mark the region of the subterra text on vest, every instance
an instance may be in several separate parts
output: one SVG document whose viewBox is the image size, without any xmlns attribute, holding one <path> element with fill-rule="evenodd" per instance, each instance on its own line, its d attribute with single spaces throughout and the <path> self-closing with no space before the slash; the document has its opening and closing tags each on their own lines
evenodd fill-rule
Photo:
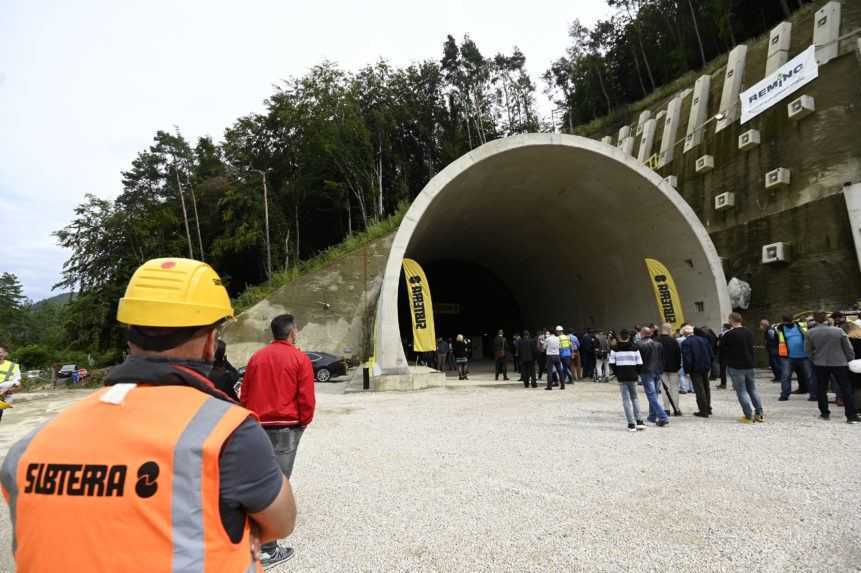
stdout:
<svg viewBox="0 0 861 573">
<path fill-rule="evenodd" d="M 29 463 L 25 473 L 26 484 L 24 490 L 24 494 L 100 497 L 123 497 L 128 469 L 128 465 L 33 463 Z M 139 497 L 151 497 L 157 490 L 158 465 L 153 462 L 146 462 L 138 471 L 138 478 L 135 489 Z"/>
</svg>

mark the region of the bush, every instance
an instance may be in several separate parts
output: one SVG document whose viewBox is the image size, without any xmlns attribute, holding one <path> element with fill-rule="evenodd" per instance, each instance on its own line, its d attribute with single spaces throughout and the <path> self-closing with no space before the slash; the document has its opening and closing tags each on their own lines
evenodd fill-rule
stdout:
<svg viewBox="0 0 861 573">
<path fill-rule="evenodd" d="M 49 367 L 55 354 L 43 346 L 38 344 L 33 344 L 21 347 L 12 353 L 12 359 L 21 365 L 22 370 L 26 370 Z"/>
</svg>

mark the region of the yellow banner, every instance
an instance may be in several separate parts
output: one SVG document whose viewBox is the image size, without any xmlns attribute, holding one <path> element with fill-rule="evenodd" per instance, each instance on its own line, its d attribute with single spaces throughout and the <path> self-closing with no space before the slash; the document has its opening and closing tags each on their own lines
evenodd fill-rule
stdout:
<svg viewBox="0 0 861 573">
<path fill-rule="evenodd" d="M 657 260 L 646 258 L 645 261 L 655 293 L 657 305 L 663 321 L 671 324 L 674 330 L 680 328 L 685 321 L 679 293 L 671 275 L 665 266 Z"/>
<path fill-rule="evenodd" d="M 404 258 L 402 264 L 406 279 L 412 321 L 414 340 L 414 351 L 420 352 L 436 351 L 436 341 L 433 312 L 433 306 L 429 286 L 424 272 L 419 264 L 411 259 Z"/>
</svg>

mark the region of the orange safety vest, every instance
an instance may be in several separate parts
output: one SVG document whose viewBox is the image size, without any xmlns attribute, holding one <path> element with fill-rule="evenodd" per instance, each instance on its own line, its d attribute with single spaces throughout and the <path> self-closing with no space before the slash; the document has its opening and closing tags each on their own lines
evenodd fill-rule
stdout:
<svg viewBox="0 0 861 573">
<path fill-rule="evenodd" d="M 219 455 L 228 436 L 252 414 L 245 409 L 186 386 L 132 386 L 118 404 L 106 402 L 119 386 L 103 389 L 74 405 L 12 447 L 0 473 L 13 524 L 13 552 L 19 572 L 80 572 L 234 573 L 263 571 L 252 553 L 248 519 L 240 543 L 232 543 L 222 525 L 219 508 Z"/>
</svg>

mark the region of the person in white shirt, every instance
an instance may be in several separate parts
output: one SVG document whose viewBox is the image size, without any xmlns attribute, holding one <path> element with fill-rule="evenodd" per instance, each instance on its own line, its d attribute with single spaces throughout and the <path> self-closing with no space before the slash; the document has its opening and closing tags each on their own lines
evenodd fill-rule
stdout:
<svg viewBox="0 0 861 573">
<path fill-rule="evenodd" d="M 544 345 L 546 356 L 547 384 L 544 390 L 552 390 L 554 380 L 558 381 L 560 390 L 565 390 L 565 381 L 562 375 L 562 365 L 560 357 L 560 338 L 548 330 L 545 335 Z"/>
<path fill-rule="evenodd" d="M 0 344 L 0 403 L 0 419 L 1 421 L 4 410 L 8 406 L 6 398 L 17 390 L 20 386 L 21 378 L 19 365 L 7 359 L 8 355 L 7 348 Z"/>
</svg>

